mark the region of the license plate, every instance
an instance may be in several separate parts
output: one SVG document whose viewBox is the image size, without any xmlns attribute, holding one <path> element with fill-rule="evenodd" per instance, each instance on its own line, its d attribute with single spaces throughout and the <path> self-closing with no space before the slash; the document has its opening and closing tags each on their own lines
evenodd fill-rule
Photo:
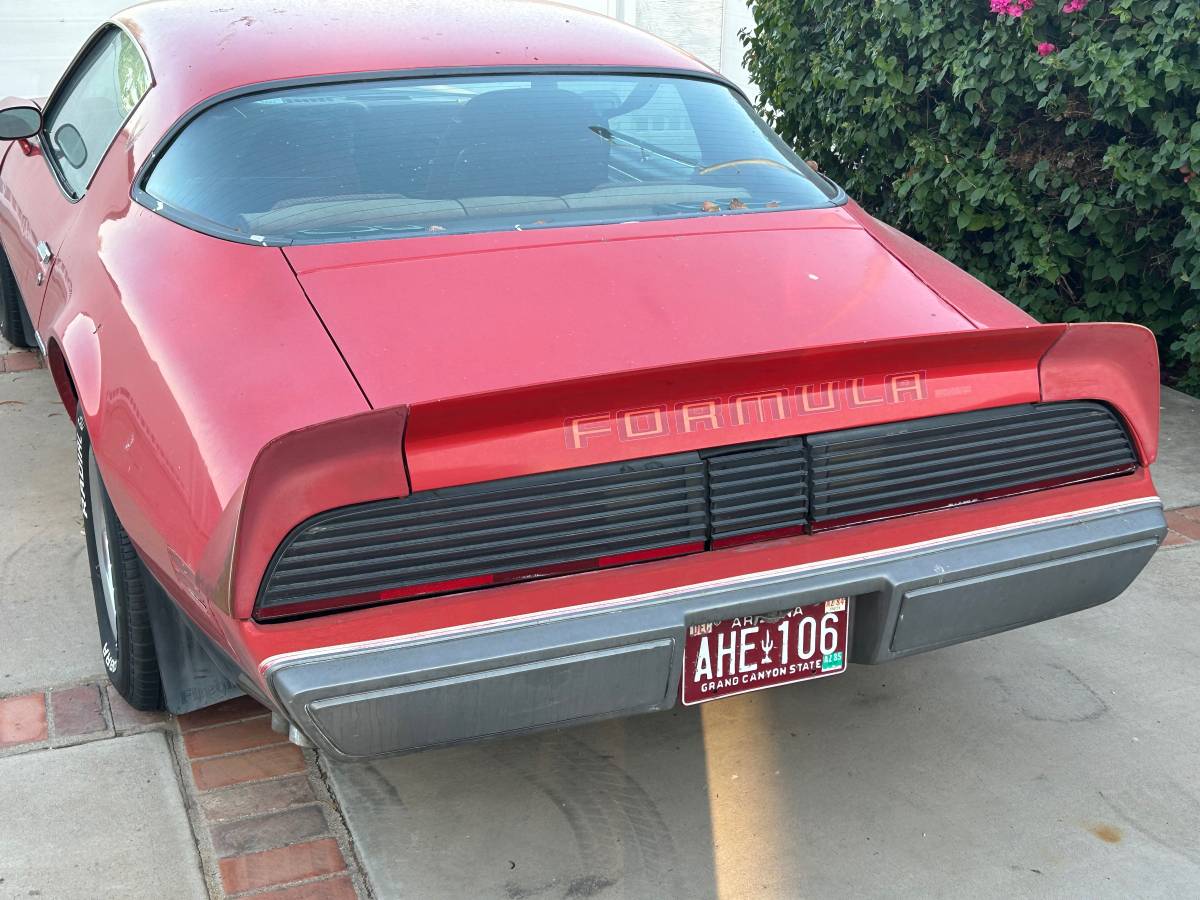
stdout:
<svg viewBox="0 0 1200 900">
<path fill-rule="evenodd" d="M 846 667 L 849 604 L 848 598 L 836 598 L 771 614 L 743 617 L 689 626 L 685 642 L 682 684 L 682 703 L 689 705 L 784 684 L 842 673 Z"/>
</svg>

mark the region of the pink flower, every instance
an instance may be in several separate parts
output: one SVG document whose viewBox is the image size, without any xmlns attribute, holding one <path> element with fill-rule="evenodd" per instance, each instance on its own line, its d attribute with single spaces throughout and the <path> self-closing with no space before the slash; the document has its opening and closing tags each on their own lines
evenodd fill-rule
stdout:
<svg viewBox="0 0 1200 900">
<path fill-rule="evenodd" d="M 1069 0 L 1062 8 L 1062 12 L 1068 14 L 1074 13 L 1082 10 L 1087 7 L 1089 0 Z"/>
<path fill-rule="evenodd" d="M 1005 15 L 1016 18 L 1021 17 L 1025 11 L 1031 9 L 1034 5 L 1035 0 L 990 0 L 990 6 L 991 12 L 1000 15 Z M 1068 0 L 1072 3 L 1079 2 L 1079 0 Z"/>
<path fill-rule="evenodd" d="M 1058 49 L 1055 44 L 1048 42 L 1042 42 L 1037 45 L 1037 51 L 1040 57 L 1045 57 L 1053 53 Z"/>
</svg>

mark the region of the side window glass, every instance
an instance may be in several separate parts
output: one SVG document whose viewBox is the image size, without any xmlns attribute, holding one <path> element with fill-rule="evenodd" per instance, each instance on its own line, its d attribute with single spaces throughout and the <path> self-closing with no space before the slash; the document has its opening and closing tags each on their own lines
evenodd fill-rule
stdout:
<svg viewBox="0 0 1200 900">
<path fill-rule="evenodd" d="M 136 45 L 122 30 L 113 27 L 102 35 L 78 64 L 54 99 L 45 120 L 48 149 L 71 193 L 76 197 L 82 196 L 94 172 L 124 122 L 150 86 L 150 74 Z"/>
</svg>

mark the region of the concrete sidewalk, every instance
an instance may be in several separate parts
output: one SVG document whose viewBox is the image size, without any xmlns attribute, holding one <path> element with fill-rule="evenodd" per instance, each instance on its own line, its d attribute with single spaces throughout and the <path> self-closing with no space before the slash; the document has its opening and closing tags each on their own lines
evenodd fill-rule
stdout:
<svg viewBox="0 0 1200 900">
<path fill-rule="evenodd" d="M 107 685 L 103 675 L 79 508 L 72 427 L 49 377 L 32 354 L 10 354 L 0 342 L 0 900 L 40 896 L 54 900 L 109 898 L 159 900 L 250 895 L 277 900 L 346 900 L 370 896 L 359 875 L 344 826 L 313 754 L 300 751 L 271 729 L 263 708 L 245 698 L 177 719 L 132 711 Z"/>
<path fill-rule="evenodd" d="M 1145 573 L 1121 599 L 1075 616 L 793 689 L 749 694 L 697 708 L 360 765 L 334 767 L 281 741 L 257 706 L 244 700 L 180 719 L 136 714 L 104 687 L 74 479 L 73 433 L 45 371 L 0 372 L 0 900 L 27 896 L 160 898 L 247 895 L 273 898 L 436 897 L 563 898 L 877 896 L 1169 897 L 1195 894 L 1200 883 L 1200 799 L 1195 772 L 1200 727 L 1200 401 L 1165 390 L 1162 452 L 1154 474 L 1168 508 L 1192 507 L 1171 517 L 1175 531 Z M 0 346 L 3 368 L 27 365 Z"/>
</svg>

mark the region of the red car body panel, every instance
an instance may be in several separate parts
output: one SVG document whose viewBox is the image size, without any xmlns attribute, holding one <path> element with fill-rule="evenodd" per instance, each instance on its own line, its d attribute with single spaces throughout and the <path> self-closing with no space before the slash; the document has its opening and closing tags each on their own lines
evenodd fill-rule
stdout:
<svg viewBox="0 0 1200 900">
<path fill-rule="evenodd" d="M 26 142 L 12 144 L 4 158 L 3 167 L 4 177 L 0 185 L 0 204 L 11 210 L 11 215 L 0 216 L 0 238 L 7 252 L 8 260 L 18 284 L 28 286 L 25 295 L 32 316 L 47 294 L 55 298 L 62 298 L 70 291 L 60 267 L 52 267 L 44 283 L 36 280 L 40 267 L 35 247 L 39 241 L 45 241 L 52 247 L 58 247 L 69 233 L 80 210 L 79 206 L 68 204 L 50 173 L 39 149 Z M 14 186 L 19 186 L 20 199 L 13 195 Z"/>
<path fill-rule="evenodd" d="M 1090 396 L 1106 399 L 1133 425 L 1133 434 L 1143 464 L 1149 465 L 1157 459 L 1159 437 L 1160 405 L 1158 354 L 1153 333 L 1143 327 L 1109 323 L 1091 323 L 1069 327 L 1039 367 L 1043 401 L 1055 401 Z"/>
<path fill-rule="evenodd" d="M 554 229 L 535 234 L 491 233 L 418 240 L 299 246 L 283 250 L 374 407 L 422 402 L 624 371 L 918 334 L 972 330 L 974 326 L 926 287 L 839 208 L 730 218 L 717 224 L 698 219 Z"/>
<path fill-rule="evenodd" d="M 846 204 L 847 213 L 887 250 L 910 269 L 914 275 L 950 304 L 978 328 L 1003 328 L 1034 324 L 1036 320 L 1009 302 L 999 294 L 947 260 L 896 229 L 870 216 L 852 200 Z"/>
<path fill-rule="evenodd" d="M 1146 469 L 1157 449 L 1157 359 L 1151 334 L 1134 326 L 1039 326 L 993 291 L 851 204 L 833 209 L 288 248 L 257 247 L 200 235 L 133 202 L 130 185 L 164 135 L 194 105 L 242 85 L 334 73 L 478 66 L 606 66 L 703 71 L 701 63 L 641 32 L 554 4 L 513 4 L 497 28 L 480 28 L 477 5 L 427 4 L 395 13 L 302 3 L 254 17 L 156 1 L 117 17 L 146 52 L 156 82 L 114 140 L 81 202 L 67 201 L 42 158 L 11 148 L 0 170 L 0 236 L 68 407 L 79 401 L 114 507 L 150 569 L 193 620 L 251 674 L 280 654 L 465 626 L 962 534 L 1155 494 Z M 1132 475 L 821 533 L 594 572 L 266 625 L 251 619 L 259 584 L 279 541 L 308 516 L 340 506 L 490 479 L 1017 403 L 1070 399 L 1103 399 L 1125 415 L 1144 466 Z M 30 247 L 48 241 L 56 257 L 42 292 Z"/>
<path fill-rule="evenodd" d="M 601 66 L 712 71 L 699 60 L 641 30 L 619 24 L 606 17 L 546 2 L 507 4 L 503 11 L 462 0 L 428 0 L 398 4 L 333 4 L 312 0 L 297 0 L 282 7 L 265 2 L 247 12 L 171 0 L 142 4 L 116 17 L 142 45 L 158 83 L 156 104 L 175 110 L 164 128 L 190 107 L 234 87 L 286 79 L 359 72 L 550 66 L 592 67 Z"/>
<path fill-rule="evenodd" d="M 370 410 L 366 401 L 309 304 L 280 251 L 230 243 L 191 232 L 132 202 L 129 185 L 138 164 L 128 134 L 139 127 L 144 102 L 110 149 L 82 202 L 69 204 L 42 159 L 21 182 L 12 182 L 7 162 L 0 175 L 11 193 L 32 186 L 38 199 L 52 188 L 48 206 L 73 217 L 67 236 L 54 246 L 55 257 L 48 289 L 39 300 L 34 279 L 18 280 L 52 364 L 61 359 L 76 391 L 115 508 L 144 557 L 181 605 L 211 634 L 221 637 L 201 573 L 227 561 L 231 546 L 213 538 L 236 525 L 242 485 L 257 454 L 273 438 L 310 424 Z M 8 223 L 21 220 L 10 205 L 0 213 L 4 246 L 21 246 L 43 231 L 17 237 Z M 10 193 L 23 210 L 34 204 Z"/>
</svg>

